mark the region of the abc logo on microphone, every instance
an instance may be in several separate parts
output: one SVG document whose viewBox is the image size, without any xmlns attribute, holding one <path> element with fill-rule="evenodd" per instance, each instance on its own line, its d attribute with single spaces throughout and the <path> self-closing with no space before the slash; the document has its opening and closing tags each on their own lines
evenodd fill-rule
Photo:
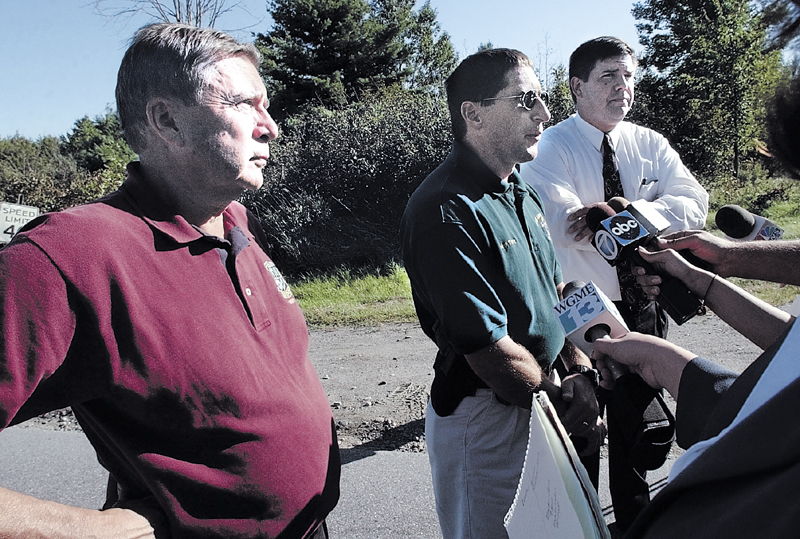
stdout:
<svg viewBox="0 0 800 539">
<path fill-rule="evenodd" d="M 602 221 L 594 236 L 595 249 L 608 261 L 615 261 L 619 258 L 620 250 L 631 244 L 636 244 L 648 237 L 648 232 L 630 212 L 624 211 Z"/>
</svg>

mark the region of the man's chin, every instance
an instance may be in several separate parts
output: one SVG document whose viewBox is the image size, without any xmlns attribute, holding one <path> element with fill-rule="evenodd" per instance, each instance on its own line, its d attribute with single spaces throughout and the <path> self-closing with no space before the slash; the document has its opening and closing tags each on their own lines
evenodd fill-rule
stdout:
<svg viewBox="0 0 800 539">
<path fill-rule="evenodd" d="M 262 187 L 264 183 L 263 177 L 256 178 L 247 178 L 249 179 L 241 178 L 241 186 L 244 190 L 249 191 L 256 191 Z"/>
</svg>

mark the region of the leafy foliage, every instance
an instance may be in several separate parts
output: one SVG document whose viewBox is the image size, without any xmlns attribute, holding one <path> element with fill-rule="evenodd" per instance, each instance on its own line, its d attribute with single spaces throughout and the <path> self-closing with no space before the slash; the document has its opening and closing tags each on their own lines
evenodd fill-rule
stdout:
<svg viewBox="0 0 800 539">
<path fill-rule="evenodd" d="M 272 243 L 273 254 L 289 274 L 332 269 L 343 265 L 380 266 L 397 258 L 399 254 L 398 230 L 400 218 L 410 195 L 429 172 L 445 159 L 451 145 L 449 117 L 444 99 L 422 92 L 406 92 L 395 89 L 368 95 L 361 101 L 335 111 L 319 107 L 291 118 L 287 123 L 282 137 L 272 144 L 272 158 L 265 171 L 265 187 L 254 194 L 248 194 L 242 201 L 258 215 Z"/>
<path fill-rule="evenodd" d="M 124 178 L 126 164 L 136 157 L 124 141 L 117 114 L 109 112 L 93 120 L 86 118 L 78 120 L 72 133 L 60 140 L 54 137 L 46 137 L 34 142 L 19 136 L 0 140 L 0 199 L 7 202 L 18 202 L 38 207 L 44 212 L 59 210 L 98 198 L 117 188 Z"/>
<path fill-rule="evenodd" d="M 72 133 L 63 138 L 61 142 L 61 151 L 72 156 L 79 167 L 93 173 L 97 172 L 107 183 L 119 185 L 124 178 L 126 164 L 135 159 L 136 155 L 124 140 L 122 127 L 116 112 L 109 111 L 103 116 L 99 116 L 94 120 L 84 117 L 76 122 Z"/>
<path fill-rule="evenodd" d="M 757 147 L 764 138 L 764 103 L 781 77 L 780 52 L 766 52 L 767 26 L 759 12 L 753 9 L 747 0 L 700 0 L 688 3 L 677 0 L 645 0 L 635 4 L 633 9 L 640 41 L 645 48 L 642 65 L 647 70 L 637 85 L 637 96 L 645 96 L 643 106 L 638 106 L 632 114 L 633 119 L 669 134 L 671 140 L 689 167 L 697 174 L 707 179 L 728 175 L 739 176 L 743 160 L 757 158 Z"/>
<path fill-rule="evenodd" d="M 548 107 L 551 115 L 551 119 L 547 125 L 554 125 L 566 119 L 575 112 L 575 108 L 569 84 L 567 69 L 562 63 L 551 70 L 550 85 L 547 90 L 550 100 Z"/>
<path fill-rule="evenodd" d="M 405 86 L 412 89 L 433 89 L 438 90 L 442 87 L 443 82 L 455 68 L 458 62 L 457 55 L 447 33 L 442 33 L 440 25 L 436 20 L 436 12 L 427 1 L 416 14 L 411 14 L 413 21 L 402 35 L 406 47 L 410 49 L 410 54 L 407 61 L 410 73 L 405 81 Z"/>
<path fill-rule="evenodd" d="M 34 142 L 19 136 L 0 140 L 0 200 L 15 203 L 21 203 L 37 207 L 43 212 L 60 210 L 98 197 L 104 194 L 108 187 L 100 176 L 79 168 L 71 156 L 61 154 L 58 139 L 50 136 Z"/>
</svg>

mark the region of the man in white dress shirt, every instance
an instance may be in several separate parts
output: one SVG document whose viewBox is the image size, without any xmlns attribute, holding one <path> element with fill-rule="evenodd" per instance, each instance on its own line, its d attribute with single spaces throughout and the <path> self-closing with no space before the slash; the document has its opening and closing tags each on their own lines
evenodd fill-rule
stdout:
<svg viewBox="0 0 800 539">
<path fill-rule="evenodd" d="M 620 273 L 600 256 L 590 242 L 591 233 L 584 219 L 589 209 L 616 195 L 646 205 L 670 222 L 669 232 L 703 228 L 708 213 L 708 194 L 684 165 L 676 152 L 661 134 L 623 120 L 634 102 L 634 80 L 637 60 L 630 46 L 619 38 L 601 37 L 585 42 L 571 55 L 569 68 L 570 86 L 577 112 L 569 118 L 545 130 L 540 141 L 538 158 L 521 166 L 521 177 L 535 188 L 544 201 L 547 221 L 558 258 L 562 266 L 564 283 L 576 280 L 593 281 L 616 303 L 631 330 L 666 337 L 667 317 L 661 308 L 646 297 L 630 275 Z M 635 470 L 624 464 L 626 457 L 618 450 L 616 456 L 610 454 L 610 483 L 618 527 L 624 530 L 649 499 L 648 485 L 643 476 L 646 470 Z M 609 154 L 615 165 L 616 188 L 608 186 L 604 174 L 604 138 L 612 150 Z M 614 452 L 613 425 L 609 424 L 610 453 Z"/>
</svg>

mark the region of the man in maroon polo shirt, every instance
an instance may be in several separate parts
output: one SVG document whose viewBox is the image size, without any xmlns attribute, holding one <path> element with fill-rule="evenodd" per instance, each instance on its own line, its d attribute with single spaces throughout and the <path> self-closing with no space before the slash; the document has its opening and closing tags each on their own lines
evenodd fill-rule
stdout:
<svg viewBox="0 0 800 539">
<path fill-rule="evenodd" d="M 259 76 L 257 51 L 219 32 L 172 24 L 142 27 L 122 61 L 117 84 L 117 104 L 128 142 L 141 159 L 128 167 L 128 177 L 119 190 L 97 202 L 39 218 L 17 235 L 0 253 L 0 429 L 51 410 L 71 405 L 102 464 L 110 471 L 112 488 L 104 511 L 73 508 L 0 489 L 0 537 L 324 538 L 324 519 L 338 501 L 340 464 L 333 420 L 327 398 L 307 356 L 308 336 L 304 318 L 290 289 L 264 251 L 263 230 L 236 198 L 262 185 L 262 170 L 269 156 L 268 144 L 279 132 L 269 113 L 266 90 Z"/>
</svg>

